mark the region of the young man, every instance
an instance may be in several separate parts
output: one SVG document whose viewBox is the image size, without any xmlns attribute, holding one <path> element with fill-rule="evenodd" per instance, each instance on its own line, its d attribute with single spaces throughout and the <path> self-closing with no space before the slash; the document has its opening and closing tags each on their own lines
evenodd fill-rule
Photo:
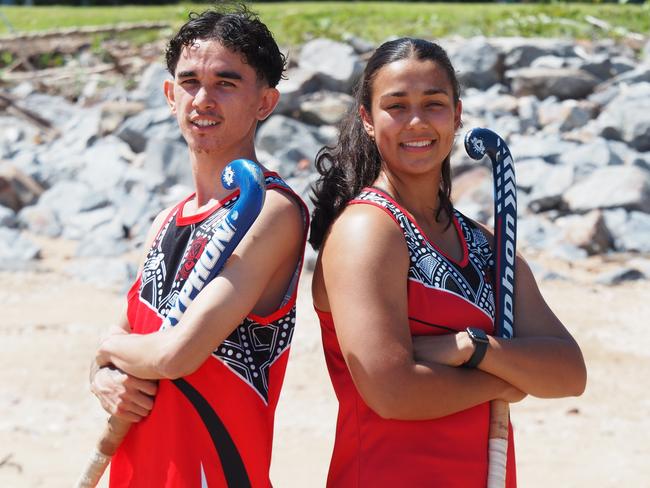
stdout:
<svg viewBox="0 0 650 488">
<path fill-rule="evenodd" d="M 221 274 L 203 288 L 175 328 L 163 331 L 157 330 L 214 229 L 239 196 L 221 186 L 220 173 L 231 160 L 244 157 L 255 161 L 254 134 L 258 122 L 266 118 L 276 106 L 280 93 L 275 89 L 286 63 L 267 27 L 243 6 L 233 11 L 210 11 L 192 15 L 170 42 L 165 57 L 174 81 L 165 81 L 164 92 L 187 143 L 196 193 L 159 215 L 153 223 L 147 242 L 147 254 L 128 296 L 128 306 L 122 323 L 101 343 L 91 375 L 92 390 L 108 412 L 135 423 L 112 461 L 110 487 L 270 486 L 269 476 L 274 412 L 282 383 L 294 326 L 296 289 L 302 261 L 308 219 L 305 206 L 278 176 L 265 170 L 267 192 L 263 211 L 227 262 Z"/>
</svg>

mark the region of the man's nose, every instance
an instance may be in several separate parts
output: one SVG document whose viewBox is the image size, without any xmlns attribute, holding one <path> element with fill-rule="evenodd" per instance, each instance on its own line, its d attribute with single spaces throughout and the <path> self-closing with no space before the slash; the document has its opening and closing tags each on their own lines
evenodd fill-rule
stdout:
<svg viewBox="0 0 650 488">
<path fill-rule="evenodd" d="M 206 88 L 202 86 L 196 91 L 193 101 L 193 106 L 199 109 L 209 109 L 214 107 L 216 103 L 212 95 Z"/>
</svg>

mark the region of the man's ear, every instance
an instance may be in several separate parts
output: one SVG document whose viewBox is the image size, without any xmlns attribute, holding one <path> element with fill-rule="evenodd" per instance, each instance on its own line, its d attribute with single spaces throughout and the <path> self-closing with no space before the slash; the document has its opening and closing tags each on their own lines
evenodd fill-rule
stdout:
<svg viewBox="0 0 650 488">
<path fill-rule="evenodd" d="M 165 79 L 163 83 L 163 89 L 165 97 L 170 108 L 172 113 L 176 113 L 175 101 L 174 92 L 174 81 L 169 79 Z"/>
<path fill-rule="evenodd" d="M 363 106 L 360 106 L 359 111 L 359 117 L 360 115 L 365 130 L 371 139 L 375 139 L 374 125 L 373 125 L 371 116 Z"/>
<path fill-rule="evenodd" d="M 257 119 L 260 121 L 265 120 L 273 111 L 277 105 L 279 101 L 280 95 L 279 91 L 275 88 L 269 87 L 265 87 L 262 95 L 260 103 L 258 107 L 257 115 Z"/>
</svg>

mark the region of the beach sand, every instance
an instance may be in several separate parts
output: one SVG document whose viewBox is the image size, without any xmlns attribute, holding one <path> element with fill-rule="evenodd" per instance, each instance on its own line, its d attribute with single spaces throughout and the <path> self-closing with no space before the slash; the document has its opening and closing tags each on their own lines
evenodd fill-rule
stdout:
<svg viewBox="0 0 650 488">
<path fill-rule="evenodd" d="M 543 266 L 569 277 L 565 280 L 544 281 L 541 285 L 544 296 L 581 345 L 587 363 L 589 378 L 586 392 L 581 397 L 556 400 L 527 399 L 511 407 L 515 435 L 519 486 L 526 488 L 559 487 L 646 487 L 650 478 L 650 414 L 650 349 L 645 331 L 650 313 L 650 281 L 637 281 L 611 287 L 593 284 L 594 274 L 615 264 L 595 257 L 578 266 L 547 259 Z M 43 257 L 38 271 L 0 272 L 0 303 L 3 312 L 0 327 L 0 487 L 72 487 L 107 418 L 88 388 L 88 366 L 103 330 L 117 319 L 125 302 L 123 290 L 104 289 L 74 280 L 64 273 L 75 244 L 43 240 Z M 283 391 L 277 410 L 274 450 L 271 477 L 275 488 L 324 487 L 333 440 L 337 406 L 323 358 L 318 322 L 311 306 L 309 290 L 311 275 L 306 272 L 301 280 L 297 327 Z"/>
</svg>

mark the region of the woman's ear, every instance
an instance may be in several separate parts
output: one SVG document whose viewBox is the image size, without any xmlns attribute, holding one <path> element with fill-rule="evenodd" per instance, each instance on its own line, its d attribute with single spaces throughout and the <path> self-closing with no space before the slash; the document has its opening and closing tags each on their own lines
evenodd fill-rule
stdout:
<svg viewBox="0 0 650 488">
<path fill-rule="evenodd" d="M 375 136 L 374 127 L 371 116 L 365 108 L 362 105 L 359 109 L 359 115 L 362 121 L 365 130 L 369 137 L 374 140 Z"/>
<path fill-rule="evenodd" d="M 459 130 L 462 126 L 462 100 L 459 99 L 456 105 L 454 117 L 454 122 L 455 130 Z"/>
</svg>

